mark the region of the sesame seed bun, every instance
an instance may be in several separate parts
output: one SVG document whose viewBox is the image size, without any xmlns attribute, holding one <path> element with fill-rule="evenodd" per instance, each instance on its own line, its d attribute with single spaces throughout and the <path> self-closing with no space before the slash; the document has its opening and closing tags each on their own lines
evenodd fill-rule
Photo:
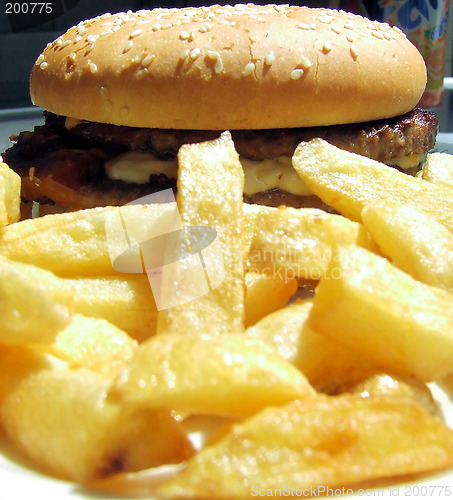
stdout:
<svg viewBox="0 0 453 500">
<path fill-rule="evenodd" d="M 399 29 L 341 11 L 272 5 L 260 6 L 247 5 L 155 10 L 104 15 L 78 24 L 45 48 L 33 67 L 30 83 L 33 104 L 57 114 L 83 120 L 136 127 L 210 130 L 284 128 L 353 123 L 392 117 L 408 112 L 418 103 L 426 84 L 426 70 L 422 56 Z"/>
</svg>

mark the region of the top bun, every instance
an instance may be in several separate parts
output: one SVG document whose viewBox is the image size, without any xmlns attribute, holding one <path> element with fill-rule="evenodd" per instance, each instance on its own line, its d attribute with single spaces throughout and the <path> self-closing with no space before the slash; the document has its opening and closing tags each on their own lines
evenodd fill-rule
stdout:
<svg viewBox="0 0 453 500">
<path fill-rule="evenodd" d="M 159 9 L 105 15 L 79 23 L 46 47 L 35 63 L 31 74 L 30 89 L 33 103 L 54 113 L 78 119 L 137 127 L 216 130 L 280 128 L 351 123 L 392 117 L 409 111 L 418 103 L 426 84 L 426 70 L 422 56 L 399 29 L 342 11 L 278 5 L 246 5 L 172 9 Z"/>
</svg>

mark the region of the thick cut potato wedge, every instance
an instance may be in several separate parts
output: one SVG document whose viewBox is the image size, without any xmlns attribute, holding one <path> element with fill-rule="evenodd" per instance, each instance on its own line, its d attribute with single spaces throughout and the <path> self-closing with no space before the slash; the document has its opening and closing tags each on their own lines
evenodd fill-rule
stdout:
<svg viewBox="0 0 453 500">
<path fill-rule="evenodd" d="M 216 230 L 216 239 L 198 253 L 178 260 L 171 265 L 163 266 L 161 276 L 147 275 L 152 279 L 161 279 L 160 294 L 154 296 L 160 312 L 158 318 L 158 333 L 166 332 L 222 333 L 243 330 L 244 304 L 243 256 L 244 251 L 243 226 L 243 170 L 229 133 L 224 133 L 219 139 L 208 142 L 183 146 L 178 153 L 179 166 L 177 203 L 182 220 L 187 230 L 194 226 L 203 226 L 208 230 Z M 163 303 L 166 307 L 159 307 L 159 303 Z"/>
<path fill-rule="evenodd" d="M 164 223 L 175 210 L 174 203 L 146 205 L 130 205 L 122 207 L 104 207 L 77 211 L 68 213 L 47 215 L 36 219 L 28 219 L 6 227 L 0 242 L 0 253 L 12 259 L 42 267 L 52 271 L 57 275 L 69 277 L 84 275 L 89 276 L 108 275 L 117 274 L 112 265 L 111 253 L 118 252 L 118 244 L 122 242 L 113 241 L 109 243 L 106 236 L 106 227 L 113 220 L 119 219 L 135 220 L 135 227 L 140 227 L 143 240 L 147 239 L 148 229 L 152 235 L 161 219 Z"/>
<path fill-rule="evenodd" d="M 361 214 L 365 205 L 374 202 L 394 202 L 413 205 L 429 214 L 453 232 L 453 198 L 451 189 L 432 184 L 421 179 L 404 174 L 391 167 L 359 155 L 342 150 L 321 139 L 314 139 L 310 142 L 300 144 L 296 150 L 292 160 L 295 169 L 313 193 L 320 197 L 324 202 L 352 220 L 361 222 Z"/>
<path fill-rule="evenodd" d="M 293 364 L 306 376 L 309 381 L 318 391 L 331 392 L 340 384 L 357 382 L 375 373 L 376 367 L 365 357 L 359 352 L 352 350 L 312 329 L 307 323 L 308 318 L 312 308 L 312 301 L 303 301 L 278 310 L 266 316 L 254 325 L 246 329 L 246 335 L 251 338 L 263 341 L 278 351 L 281 356 Z"/>
<path fill-rule="evenodd" d="M 277 208 L 258 206 L 247 206 L 245 213 L 248 220 L 254 220 L 254 234 L 251 241 L 247 263 L 247 269 L 264 269 L 267 273 L 277 272 L 282 268 L 286 276 L 314 280 L 318 280 L 325 272 L 331 258 L 333 249 L 341 245 L 356 244 L 376 252 L 377 247 L 361 224 L 352 221 L 340 215 L 331 214 L 321 210 L 308 208 L 296 209 L 284 206 Z"/>
<path fill-rule="evenodd" d="M 360 353 L 386 372 L 404 376 L 415 377 L 422 381 L 437 380 L 453 371 L 453 293 L 421 283 L 397 268 L 384 258 L 358 247 L 341 247 L 332 260 L 331 277 L 321 280 L 317 288 L 308 324 L 318 332 Z"/>
<path fill-rule="evenodd" d="M 51 353 L 67 361 L 73 367 L 84 367 L 113 378 L 124 364 L 131 360 L 137 348 L 137 343 L 123 331 L 103 319 L 86 317 L 75 313 L 70 324 L 58 334 L 54 343 L 48 348 Z"/>
<path fill-rule="evenodd" d="M 155 304 L 151 287 L 146 275 L 132 275 L 127 275 L 68 278 L 64 278 L 65 282 L 74 289 L 74 312 L 85 316 L 103 318 L 116 326 L 138 341 L 143 341 L 155 334 L 157 322 L 157 309 Z"/>
<path fill-rule="evenodd" d="M 147 407 L 157 408 L 161 407 L 194 414 L 208 414 L 223 417 L 240 417 L 247 416 L 268 405 L 282 404 L 296 398 L 303 399 L 313 397 L 314 391 L 301 373 L 275 351 L 261 342 L 247 338 L 244 334 L 231 333 L 219 336 L 198 335 L 194 336 L 183 332 L 170 335 L 158 335 L 143 343 L 127 368 L 119 376 L 111 394 L 121 400 Z"/>
<path fill-rule="evenodd" d="M 193 453 L 193 449 L 184 432 L 168 412 L 127 408 L 107 400 L 107 392 L 112 379 L 85 368 L 75 368 L 41 351 L 19 346 L 0 346 L 0 420 L 6 434 L 15 446 L 47 473 L 67 479 L 83 482 L 122 471 L 132 471 L 186 459 Z"/>
<path fill-rule="evenodd" d="M 50 272 L 31 265 L 15 262 L 0 255 L 0 343 L 9 344 L 25 344 L 29 343 L 46 344 L 51 343 L 59 332 L 71 322 L 74 301 L 72 288 Z"/>
<path fill-rule="evenodd" d="M 453 188 L 453 155 L 445 153 L 431 153 L 427 155 L 427 159 L 422 174 L 422 178 L 427 181 L 431 182 L 435 184 L 444 185 Z"/>
<path fill-rule="evenodd" d="M 231 498 L 240 499 L 254 496 L 282 496 L 285 487 L 287 496 L 291 496 L 291 491 L 307 492 L 304 496 L 322 496 L 327 494 L 327 488 L 353 487 L 367 481 L 444 469 L 453 465 L 453 432 L 443 423 L 410 399 L 391 397 L 362 398 L 350 395 L 335 397 L 322 397 L 306 402 L 294 402 L 279 408 L 268 408 L 240 424 L 235 425 L 229 433 L 216 444 L 207 447 L 189 461 L 186 469 L 159 490 L 167 498 Z M 311 488 L 316 492 L 310 495 Z"/>
<path fill-rule="evenodd" d="M 391 259 L 394 264 L 418 280 L 433 286 L 438 286 L 453 291 L 453 235 L 446 227 L 439 223 L 429 215 L 411 206 L 388 202 L 384 204 L 372 204 L 365 207 L 362 213 L 362 219 L 365 226 L 380 248 L 383 255 Z"/>
<path fill-rule="evenodd" d="M 366 398 L 380 396 L 406 397 L 415 401 L 422 406 L 433 415 L 440 416 L 440 409 L 431 392 L 427 384 L 425 384 L 415 379 L 397 377 L 386 374 L 375 374 L 358 382 L 346 384 L 337 387 L 337 394 L 344 392 L 350 392 Z"/>
<path fill-rule="evenodd" d="M 298 280 L 293 276 L 287 276 L 283 269 L 275 269 L 273 273 L 268 273 L 256 271 L 250 271 L 245 274 L 245 285 L 246 289 L 245 298 L 245 326 L 249 326 L 254 324 L 263 317 L 285 306 L 293 295 L 297 292 L 298 286 Z"/>
<path fill-rule="evenodd" d="M 0 161 L 0 227 L 19 221 L 20 217 L 20 203 L 21 183 L 20 176 L 6 165 L 6 164 Z"/>
</svg>

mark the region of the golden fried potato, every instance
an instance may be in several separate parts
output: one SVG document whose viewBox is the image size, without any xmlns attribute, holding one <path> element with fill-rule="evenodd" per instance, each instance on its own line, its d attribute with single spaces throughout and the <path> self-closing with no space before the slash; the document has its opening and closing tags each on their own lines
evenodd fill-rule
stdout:
<svg viewBox="0 0 453 500">
<path fill-rule="evenodd" d="M 453 232 L 453 191 L 449 188 L 429 183 L 421 179 L 407 175 L 389 166 L 359 155 L 342 150 L 321 139 L 314 139 L 310 142 L 300 144 L 296 150 L 293 159 L 294 168 L 313 193 L 320 197 L 325 203 L 333 207 L 341 213 L 352 220 L 361 222 L 361 214 L 365 205 L 374 202 L 395 202 L 403 204 L 410 204 L 426 212 Z"/>
<path fill-rule="evenodd" d="M 179 166 L 177 204 L 185 227 L 200 226 L 217 231 L 215 240 L 208 246 L 201 245 L 203 238 L 197 244 L 204 247 L 195 255 L 184 257 L 170 265 L 163 266 L 160 278 L 161 290 L 155 298 L 159 311 L 157 333 L 185 332 L 204 333 L 222 333 L 243 330 L 244 306 L 243 256 L 245 246 L 242 234 L 243 223 L 243 170 L 229 133 L 224 133 L 219 139 L 208 142 L 182 146 L 178 155 Z M 165 304 L 160 308 L 159 303 Z"/>
<path fill-rule="evenodd" d="M 321 396 L 305 402 L 296 401 L 281 407 L 270 407 L 237 425 L 220 442 L 206 448 L 189 460 L 187 467 L 159 490 L 165 498 L 247 498 L 251 496 L 278 495 L 278 490 L 288 496 L 296 490 L 309 492 L 312 487 L 318 496 L 327 495 L 327 488 L 350 487 L 368 481 L 445 469 L 453 465 L 453 432 L 442 422 L 410 399 L 384 396 L 364 399 L 354 395 L 334 397 Z"/>
<path fill-rule="evenodd" d="M 421 283 L 394 266 L 386 259 L 361 248 L 352 246 L 339 248 L 332 260 L 330 273 L 318 285 L 308 323 L 316 331 L 360 353 L 385 372 L 410 377 L 414 376 L 422 381 L 437 380 L 453 371 L 453 293 Z"/>
<path fill-rule="evenodd" d="M 65 329 L 58 333 L 54 343 L 49 347 L 53 355 L 63 358 L 74 367 L 82 366 L 91 370 L 111 377 L 115 376 L 120 368 L 133 357 L 138 345 L 134 340 L 121 330 L 103 319 L 86 317 L 75 313 L 71 322 Z"/>
<path fill-rule="evenodd" d="M 6 227 L 0 242 L 0 253 L 12 259 L 45 268 L 61 276 L 71 277 L 80 275 L 91 276 L 118 274 L 113 267 L 110 253 L 114 254 L 121 242 L 113 240 L 107 242 L 106 227 L 110 222 L 121 218 L 135 221 L 135 227 L 140 227 L 143 241 L 147 239 L 148 232 L 152 235 L 156 232 L 156 225 L 163 227 L 175 209 L 174 203 L 162 204 L 138 205 L 129 205 L 122 207 L 104 207 L 59 214 L 48 215 L 34 219 L 24 220 Z M 112 236 L 121 236 L 112 230 Z M 121 235 L 125 234 L 122 228 Z"/>
<path fill-rule="evenodd" d="M 148 277 L 144 274 L 123 274 L 125 275 L 89 277 L 65 278 L 65 282 L 74 289 L 74 312 L 85 316 L 102 318 L 115 325 L 133 338 L 140 342 L 155 334 L 157 322 L 157 311 Z"/>
<path fill-rule="evenodd" d="M 277 208 L 247 205 L 245 212 L 247 220 L 254 219 L 254 233 L 250 246 L 247 262 L 247 269 L 264 269 L 271 273 L 283 269 L 286 276 L 302 278 L 310 280 L 318 280 L 324 274 L 332 255 L 332 250 L 341 245 L 357 244 L 373 251 L 378 250 L 376 245 L 362 225 L 339 215 L 328 213 L 322 210 L 308 208 L 296 209 L 284 206 Z"/>
<path fill-rule="evenodd" d="M 70 323 L 73 309 L 73 290 L 50 272 L 31 265 L 15 262 L 0 255 L 0 343 L 9 344 L 35 343 L 47 344 L 52 342 L 59 331 Z"/>
<path fill-rule="evenodd" d="M 20 204 L 21 182 L 20 176 L 6 165 L 6 164 L 0 161 L 0 227 L 19 221 L 20 217 Z"/>
<path fill-rule="evenodd" d="M 308 300 L 285 307 L 267 315 L 254 325 L 246 329 L 246 336 L 266 343 L 278 351 L 282 357 L 296 366 L 316 389 L 323 392 L 330 391 L 340 383 L 351 383 L 362 379 L 376 372 L 376 367 L 365 357 L 359 352 L 352 350 L 325 336 L 320 334 L 308 326 L 307 322 L 312 306 L 312 301 Z"/>
<path fill-rule="evenodd" d="M 431 182 L 435 184 L 444 185 L 451 187 L 453 187 L 453 155 L 445 153 L 428 153 L 426 161 L 422 174 L 422 178 L 427 181 Z"/>
<path fill-rule="evenodd" d="M 448 229 L 426 213 L 412 206 L 386 202 L 382 203 L 366 205 L 362 213 L 363 223 L 380 248 L 383 255 L 389 258 L 393 263 L 416 279 L 430 285 L 441 287 L 453 291 L 453 235 Z"/>
<path fill-rule="evenodd" d="M 14 346 L 0 346 L 0 394 L 4 394 L 0 401 L 0 421 L 8 437 L 16 447 L 48 473 L 66 479 L 83 482 L 122 471 L 137 470 L 186 459 L 193 453 L 193 449 L 184 432 L 168 412 L 128 408 L 107 400 L 107 393 L 111 379 L 85 368 L 74 368 L 62 361 L 38 350 Z M 7 387 L 4 379 L 15 382 Z M 23 356 L 29 363 L 22 362 Z"/>
<path fill-rule="evenodd" d="M 244 334 L 207 335 L 200 332 L 199 336 L 189 335 L 185 331 L 169 335 L 158 335 L 143 343 L 129 365 L 119 376 L 111 394 L 121 400 L 145 407 L 156 408 L 162 407 L 192 414 L 208 414 L 223 417 L 241 417 L 249 415 L 268 405 L 279 405 L 295 398 L 304 399 L 313 397 L 314 391 L 300 372 L 271 348 L 258 341 L 247 338 Z"/>
<path fill-rule="evenodd" d="M 362 397 L 390 396 L 399 397 L 406 397 L 412 399 L 422 406 L 433 415 L 440 416 L 439 407 L 434 399 L 429 387 L 425 384 L 415 379 L 405 378 L 393 376 L 386 374 L 376 374 L 357 382 L 340 385 L 336 387 L 336 393 L 349 392 L 360 395 Z"/>
<path fill-rule="evenodd" d="M 298 286 L 298 282 L 295 276 L 287 276 L 283 269 L 275 269 L 274 272 L 247 271 L 244 278 L 246 290 L 245 297 L 245 327 L 255 324 L 259 320 L 268 314 L 277 310 L 285 306 L 293 295 L 297 292 Z"/>
</svg>

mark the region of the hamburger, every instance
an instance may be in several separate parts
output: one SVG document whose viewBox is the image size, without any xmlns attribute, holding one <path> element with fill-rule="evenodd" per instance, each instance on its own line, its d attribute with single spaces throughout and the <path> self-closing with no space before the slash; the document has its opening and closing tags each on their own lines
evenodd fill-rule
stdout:
<svg viewBox="0 0 453 500">
<path fill-rule="evenodd" d="M 210 140 L 229 129 L 245 171 L 244 201 L 269 205 L 320 206 L 321 202 L 308 191 L 291 166 L 291 156 L 299 143 L 320 136 L 335 145 L 408 171 L 416 169 L 435 142 L 438 126 L 435 114 L 416 108 L 426 86 L 426 67 L 421 55 L 400 29 L 342 11 L 283 5 L 246 5 L 148 10 L 104 15 L 81 22 L 47 45 L 34 64 L 29 81 L 32 104 L 44 109 L 45 124 L 11 138 L 15 144 L 2 157 L 22 178 L 22 199 L 29 206 L 36 201 L 50 212 L 122 204 L 166 188 L 176 188 L 177 153 L 182 144 Z"/>
</svg>

